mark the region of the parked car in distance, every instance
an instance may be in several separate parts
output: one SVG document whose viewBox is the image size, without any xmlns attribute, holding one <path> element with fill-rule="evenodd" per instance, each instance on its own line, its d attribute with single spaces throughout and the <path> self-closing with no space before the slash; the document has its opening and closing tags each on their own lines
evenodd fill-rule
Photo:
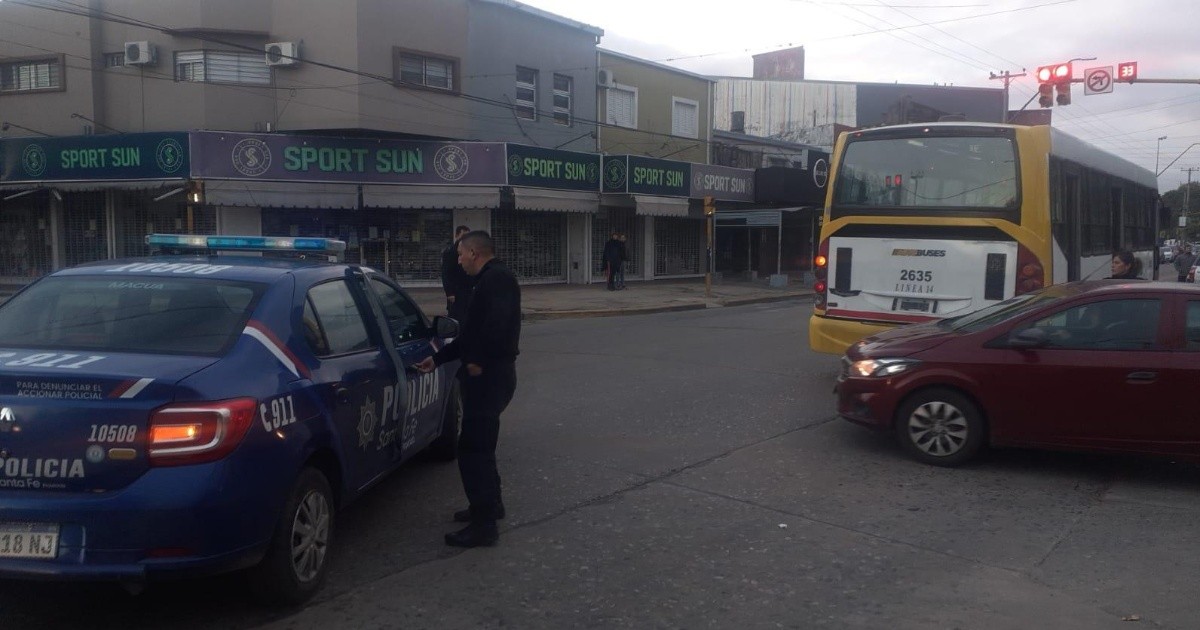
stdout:
<svg viewBox="0 0 1200 630">
<path fill-rule="evenodd" d="M 1160 258 L 1161 262 L 1166 263 L 1171 263 L 1174 259 L 1174 247 L 1170 246 L 1164 246 L 1160 248 Z"/>
<path fill-rule="evenodd" d="M 985 445 L 1152 454 L 1200 461 L 1200 420 L 1195 411 L 1194 384 L 1200 381 L 1200 287 L 1187 283 L 1102 280 L 1054 285 L 967 315 L 889 330 L 862 340 L 848 349 L 836 387 L 839 414 L 849 421 L 875 429 L 893 431 L 903 447 L 919 461 L 951 467 L 970 460 Z"/>
</svg>

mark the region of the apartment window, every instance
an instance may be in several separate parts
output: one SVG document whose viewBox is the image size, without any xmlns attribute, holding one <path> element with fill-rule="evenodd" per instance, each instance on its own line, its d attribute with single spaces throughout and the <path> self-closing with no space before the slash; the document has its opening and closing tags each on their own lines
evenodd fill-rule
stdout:
<svg viewBox="0 0 1200 630">
<path fill-rule="evenodd" d="M 606 90 L 606 123 L 634 129 L 637 129 L 637 99 L 638 93 L 637 88 L 617 85 Z"/>
<path fill-rule="evenodd" d="M 566 126 L 571 126 L 573 122 L 572 117 L 573 83 L 573 78 L 565 75 L 555 74 L 554 77 L 553 112 L 555 123 Z"/>
<path fill-rule="evenodd" d="M 106 68 L 121 67 L 125 65 L 125 57 L 124 52 L 117 52 L 113 53 L 104 53 L 104 64 Z"/>
<path fill-rule="evenodd" d="M 537 90 L 538 70 L 517 66 L 516 71 L 516 103 L 515 112 L 520 119 L 537 120 Z"/>
<path fill-rule="evenodd" d="M 416 52 L 395 49 L 394 76 L 402 84 L 422 86 L 436 89 L 452 91 L 456 89 L 456 60 L 448 58 L 431 56 Z"/>
<path fill-rule="evenodd" d="M 17 93 L 56 90 L 64 89 L 62 66 L 62 59 L 58 57 L 19 60 L 0 63 L 0 93 Z"/>
<path fill-rule="evenodd" d="M 265 85 L 271 85 L 271 69 L 266 65 L 263 53 L 202 50 L 175 52 L 175 79 L 179 81 Z"/>
<path fill-rule="evenodd" d="M 693 138 L 697 138 L 699 134 L 699 103 L 694 100 L 677 97 L 672 97 L 672 135 Z"/>
</svg>

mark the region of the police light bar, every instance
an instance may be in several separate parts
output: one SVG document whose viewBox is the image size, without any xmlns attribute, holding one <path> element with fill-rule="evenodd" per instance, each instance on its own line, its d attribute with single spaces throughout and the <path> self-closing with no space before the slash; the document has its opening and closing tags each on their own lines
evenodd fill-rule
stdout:
<svg viewBox="0 0 1200 630">
<path fill-rule="evenodd" d="M 230 250 L 249 251 L 285 251 L 316 252 L 340 254 L 346 250 L 346 243 L 340 240 L 323 238 L 301 237 L 278 237 L 223 235 L 192 235 L 152 234 L 146 236 L 146 244 L 153 247 L 163 247 L 181 249 Z"/>
</svg>

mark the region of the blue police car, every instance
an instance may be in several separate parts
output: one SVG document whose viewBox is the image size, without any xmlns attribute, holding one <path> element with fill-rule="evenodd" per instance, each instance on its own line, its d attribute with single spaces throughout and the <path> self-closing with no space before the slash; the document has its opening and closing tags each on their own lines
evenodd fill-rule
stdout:
<svg viewBox="0 0 1200 630">
<path fill-rule="evenodd" d="M 0 306 L 0 577 L 105 580 L 137 584 L 149 579 L 251 569 L 251 585 L 267 600 L 300 603 L 319 589 L 328 567 L 336 510 L 424 449 L 441 459 L 454 459 L 462 405 L 450 363 L 426 375 L 410 368 L 457 333 L 457 323 L 444 317 L 430 320 L 396 284 L 368 267 L 329 262 L 346 244 L 328 239 L 215 236 L 150 235 L 146 242 L 165 251 L 200 249 L 205 253 L 95 263 L 59 271 L 31 285 Z M 306 260 L 252 255 L 216 255 L 216 250 L 307 251 Z"/>
</svg>

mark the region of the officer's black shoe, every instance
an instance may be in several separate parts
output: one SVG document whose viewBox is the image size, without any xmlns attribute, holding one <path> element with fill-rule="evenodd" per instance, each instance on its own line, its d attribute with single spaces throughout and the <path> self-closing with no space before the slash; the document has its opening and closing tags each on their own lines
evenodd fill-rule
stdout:
<svg viewBox="0 0 1200 630">
<path fill-rule="evenodd" d="M 456 532 L 445 534 L 445 541 L 447 545 L 456 547 L 471 548 L 482 546 L 494 546 L 498 540 L 498 531 L 494 523 L 489 526 L 477 524 L 472 524 Z"/>
<path fill-rule="evenodd" d="M 453 519 L 456 522 L 466 523 L 471 521 L 471 514 L 469 509 L 465 509 L 454 512 Z M 496 519 L 499 520 L 504 519 L 506 514 L 504 506 L 500 505 L 496 514 Z"/>
</svg>

